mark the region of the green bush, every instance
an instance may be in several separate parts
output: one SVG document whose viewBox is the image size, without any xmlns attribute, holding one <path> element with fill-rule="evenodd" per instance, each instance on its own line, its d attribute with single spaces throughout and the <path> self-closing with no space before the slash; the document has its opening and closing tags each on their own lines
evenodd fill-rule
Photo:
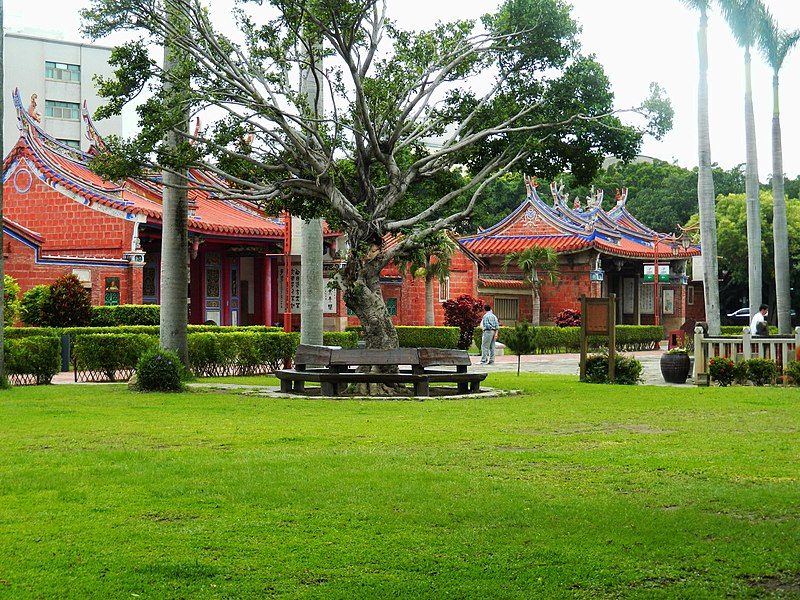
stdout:
<svg viewBox="0 0 800 600">
<path fill-rule="evenodd" d="M 202 332 L 189 334 L 188 341 L 189 368 L 196 376 L 224 376 L 242 374 L 266 374 L 282 367 L 285 361 L 293 356 L 299 341 L 299 333 L 236 331 L 228 333 L 218 333 Z"/>
<path fill-rule="evenodd" d="M 773 384 L 777 378 L 778 372 L 777 364 L 772 360 L 761 358 L 751 358 L 740 363 L 743 373 L 745 379 L 750 381 L 756 386 L 761 386 Z"/>
<path fill-rule="evenodd" d="M 354 348 L 357 346 L 358 338 L 358 334 L 354 331 L 347 331 L 343 332 L 323 332 L 323 344 L 327 346 L 338 346 L 344 348 Z"/>
<path fill-rule="evenodd" d="M 21 306 L 21 302 L 19 297 L 20 291 L 20 287 L 14 278 L 6 274 L 4 277 L 4 326 L 11 326 L 15 324 L 19 316 Z"/>
<path fill-rule="evenodd" d="M 708 363 L 708 371 L 712 381 L 723 387 L 731 385 L 737 378 L 737 374 L 739 370 L 732 359 L 723 357 L 711 357 Z"/>
<path fill-rule="evenodd" d="M 642 375 L 643 369 L 641 362 L 634 358 L 620 354 L 615 354 L 615 371 L 614 380 L 610 381 L 608 377 L 609 356 L 607 352 L 602 354 L 590 355 L 586 361 L 586 374 L 585 381 L 588 383 L 610 383 L 626 385 L 635 385 L 643 381 Z"/>
<path fill-rule="evenodd" d="M 158 305 L 119 305 L 117 306 L 96 306 L 92 307 L 92 315 L 91 326 L 104 327 L 140 325 L 159 326 L 160 308 Z"/>
<path fill-rule="evenodd" d="M 788 379 L 788 383 L 795 386 L 800 386 L 800 361 L 791 361 L 785 368 L 784 374 Z"/>
<path fill-rule="evenodd" d="M 534 328 L 534 353 L 540 354 L 568 352 L 576 352 L 580 350 L 580 327 L 567 327 L 539 326 Z M 616 351 L 621 352 L 626 352 L 657 349 L 664 336 L 663 326 L 634 326 L 618 325 L 616 329 Z M 608 338 L 603 336 L 589 336 L 589 348 L 600 349 L 608 346 Z M 505 344 L 505 337 L 510 328 L 502 326 L 498 333 L 498 342 Z M 480 348 L 481 330 L 476 330 L 473 334 L 473 341 Z"/>
<path fill-rule="evenodd" d="M 82 285 L 77 276 L 72 273 L 61 277 L 49 286 L 49 292 L 42 298 L 41 312 L 44 326 L 67 327 L 86 326 L 91 322 L 92 308 L 90 294 Z"/>
<path fill-rule="evenodd" d="M 132 375 L 140 358 L 144 352 L 157 346 L 159 340 L 154 336 L 143 334 L 131 334 L 103 333 L 101 334 L 84 334 L 75 336 L 72 349 L 72 358 L 75 371 L 92 380 L 104 379 L 114 381 L 119 377 L 126 380 Z"/>
<path fill-rule="evenodd" d="M 45 336 L 50 337 L 60 337 L 60 330 L 56 328 L 36 327 L 4 327 L 4 339 L 17 339 L 25 337 Z"/>
<path fill-rule="evenodd" d="M 158 347 L 146 350 L 142 355 L 136 366 L 136 389 L 143 392 L 178 392 L 184 390 L 185 369 L 175 352 Z"/>
<path fill-rule="evenodd" d="M 534 335 L 536 330 L 532 327 L 525 320 L 516 325 L 513 329 L 508 329 L 503 342 L 508 349 L 518 357 L 517 374 L 520 375 L 520 369 L 521 355 L 531 354 L 535 348 L 535 340 Z"/>
<path fill-rule="evenodd" d="M 33 383 L 38 385 L 50 383 L 54 375 L 60 371 L 61 363 L 61 353 L 60 338 L 52 336 L 31 336 L 14 339 L 4 339 L 4 357 L 6 373 L 11 381 L 18 384 Z"/>
<path fill-rule="evenodd" d="M 24 293 L 21 301 L 20 318 L 24 324 L 31 326 L 44 326 L 45 324 L 42 312 L 42 308 L 49 294 L 49 286 L 42 284 L 29 289 Z"/>
</svg>

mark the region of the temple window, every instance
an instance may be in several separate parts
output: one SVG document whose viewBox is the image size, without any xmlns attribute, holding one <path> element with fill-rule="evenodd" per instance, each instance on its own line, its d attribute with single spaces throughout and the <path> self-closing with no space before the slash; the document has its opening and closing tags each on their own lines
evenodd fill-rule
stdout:
<svg viewBox="0 0 800 600">
<path fill-rule="evenodd" d="M 495 298 L 495 311 L 498 318 L 501 322 L 506 321 L 517 321 L 519 318 L 519 298 Z"/>
<path fill-rule="evenodd" d="M 77 103 L 66 102 L 50 100 L 45 100 L 45 113 L 46 117 L 70 120 L 79 121 L 81 116 L 80 105 Z"/>
<path fill-rule="evenodd" d="M 80 82 L 80 66 L 70 64 L 47 61 L 45 63 L 45 71 L 46 78 L 72 82 Z"/>
<path fill-rule="evenodd" d="M 450 278 L 448 277 L 439 282 L 439 301 L 442 302 L 447 301 L 450 297 Z"/>
</svg>

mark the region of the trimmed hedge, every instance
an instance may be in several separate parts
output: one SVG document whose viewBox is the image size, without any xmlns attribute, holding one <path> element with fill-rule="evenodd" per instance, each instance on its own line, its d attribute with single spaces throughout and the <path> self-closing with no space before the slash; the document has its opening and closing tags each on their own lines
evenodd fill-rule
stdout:
<svg viewBox="0 0 800 600">
<path fill-rule="evenodd" d="M 60 337 L 61 330 L 57 328 L 41 327 L 6 327 L 4 330 L 4 339 L 18 339 L 28 337 L 37 337 L 41 336 L 52 337 Z"/>
<path fill-rule="evenodd" d="M 534 353 L 539 354 L 571 352 L 580 352 L 580 327 L 566 327 L 540 326 L 531 329 L 534 343 Z M 641 326 L 619 325 L 616 329 L 616 350 L 621 351 L 633 351 L 658 349 L 660 341 L 664 339 L 663 326 Z M 595 349 L 607 346 L 607 338 L 603 336 L 589 336 L 589 347 Z M 508 331 L 514 328 L 501 327 L 498 333 L 498 342 L 503 343 Z M 475 345 L 479 348 L 482 332 L 479 328 L 472 334 Z"/>
<path fill-rule="evenodd" d="M 74 337 L 72 347 L 72 362 L 77 377 L 84 381 L 96 381 L 107 380 L 112 381 L 129 379 L 134 372 L 140 358 L 146 351 L 158 346 L 158 337 L 141 333 L 103 333 L 101 334 L 79 334 Z"/>
<path fill-rule="evenodd" d="M 30 337 L 10 338 L 4 339 L 4 361 L 6 373 L 12 383 L 17 385 L 48 384 L 52 381 L 53 376 L 60 371 L 61 363 L 61 353 L 60 338 L 53 336 L 28 336 Z"/>
<path fill-rule="evenodd" d="M 108 327 L 130 325 L 158 325 L 160 320 L 160 306 L 156 305 L 119 305 L 117 306 L 92 306 L 92 314 L 91 325 L 98 327 Z"/>
<path fill-rule="evenodd" d="M 460 329 L 456 327 L 401 326 L 395 327 L 398 336 L 399 346 L 413 348 L 423 347 L 453 349 L 457 348 L 460 334 Z M 363 326 L 348 326 L 346 331 L 352 331 L 357 333 L 360 339 L 362 336 Z"/>
</svg>

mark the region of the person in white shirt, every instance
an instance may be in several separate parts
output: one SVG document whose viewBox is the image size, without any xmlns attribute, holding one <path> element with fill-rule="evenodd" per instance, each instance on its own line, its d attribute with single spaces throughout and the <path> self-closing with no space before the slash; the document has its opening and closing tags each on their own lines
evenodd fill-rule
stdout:
<svg viewBox="0 0 800 600">
<path fill-rule="evenodd" d="M 490 305 L 486 304 L 484 307 L 485 312 L 480 325 L 483 331 L 481 349 L 481 364 L 494 364 L 495 358 L 495 341 L 499 327 L 499 322 L 495 314 L 493 313 Z"/>
<path fill-rule="evenodd" d="M 758 312 L 753 317 L 750 324 L 751 335 L 758 336 L 767 334 L 767 326 L 765 318 L 768 313 L 768 305 L 764 304 L 761 304 Z"/>
</svg>

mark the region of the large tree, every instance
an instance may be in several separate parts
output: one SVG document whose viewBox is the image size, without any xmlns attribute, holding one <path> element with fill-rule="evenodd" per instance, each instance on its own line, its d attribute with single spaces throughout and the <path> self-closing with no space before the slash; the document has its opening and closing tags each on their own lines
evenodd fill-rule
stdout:
<svg viewBox="0 0 800 600">
<path fill-rule="evenodd" d="M 197 136 L 192 151 L 178 157 L 223 176 L 234 186 L 214 191 L 252 200 L 275 214 L 284 209 L 305 218 L 325 217 L 348 234 L 348 259 L 336 277 L 348 307 L 360 318 L 369 348 L 396 348 L 398 340 L 381 295 L 379 273 L 390 261 L 468 216 L 488 184 L 517 166 L 550 177 L 568 167 L 590 180 L 607 151 L 628 158 L 636 153 L 644 132 L 625 125 L 613 113 L 613 95 L 600 65 L 579 53 L 577 29 L 563 0 L 507 0 L 496 14 L 484 17 L 481 25 L 467 20 L 439 24 L 423 32 L 406 32 L 387 19 L 385 0 L 268 0 L 255 16 L 246 4 L 236 11 L 242 32 L 235 40 L 215 32 L 207 9 L 194 2 L 174 5 L 184 12 L 190 28 L 175 28 L 159 6 L 147 0 L 94 0 L 92 9 L 83 12 L 93 33 L 106 33 L 122 28 L 141 30 L 157 43 L 165 39 L 189 55 L 195 65 L 188 93 L 197 109 L 211 105 L 226 115 Z M 303 37 L 322 40 L 325 51 L 325 83 L 332 100 L 322 120 L 310 117 L 291 77 L 301 61 L 298 41 Z M 115 156 L 135 156 L 137 161 L 109 161 L 129 167 L 163 146 L 152 145 L 164 106 L 162 94 L 158 93 L 140 111 L 145 121 L 142 135 L 134 143 L 112 143 Z M 424 208 L 403 202 L 411 186 L 461 166 L 470 169 L 470 175 Z M 162 72 L 145 58 L 145 39 L 126 47 L 132 65 L 148 64 L 144 72 L 120 72 L 119 80 L 129 82 L 123 97 L 131 96 L 152 78 L 158 92 Z M 645 130 L 659 134 L 671 125 L 671 110 L 656 87 L 643 109 L 650 116 Z M 398 243 L 388 248 L 382 244 L 386 234 L 403 234 Z M 241 139 L 250 133 L 254 140 L 243 152 Z"/>
<path fill-rule="evenodd" d="M 708 93 L 708 58 L 707 37 L 709 0 L 681 0 L 684 4 L 699 11 L 700 19 L 698 34 L 699 75 L 698 80 L 698 110 L 697 114 L 698 132 L 698 173 L 697 192 L 700 221 L 700 234 L 702 253 L 705 314 L 711 336 L 720 334 L 720 313 L 718 279 L 717 243 L 714 184 L 712 174 L 711 152 L 709 128 Z"/>
<path fill-rule="evenodd" d="M 757 39 L 757 29 L 759 16 L 764 9 L 761 0 L 720 0 L 721 9 L 737 42 L 744 51 L 745 98 L 746 188 L 747 206 L 747 228 L 749 305 L 751 314 L 756 314 L 762 301 L 762 287 L 763 283 L 761 250 L 762 238 L 760 215 L 760 194 L 758 178 L 758 165 L 752 90 L 751 69 L 751 49 Z"/>
<path fill-rule="evenodd" d="M 772 157 L 773 225 L 774 260 L 776 294 L 776 309 L 778 326 L 780 334 L 788 334 L 791 330 L 791 310 L 789 263 L 789 245 L 784 184 L 782 145 L 779 100 L 779 72 L 788 53 L 800 39 L 800 30 L 788 31 L 781 30 L 776 20 L 768 11 L 764 10 L 760 22 L 759 44 L 762 52 L 773 73 Z"/>
</svg>

